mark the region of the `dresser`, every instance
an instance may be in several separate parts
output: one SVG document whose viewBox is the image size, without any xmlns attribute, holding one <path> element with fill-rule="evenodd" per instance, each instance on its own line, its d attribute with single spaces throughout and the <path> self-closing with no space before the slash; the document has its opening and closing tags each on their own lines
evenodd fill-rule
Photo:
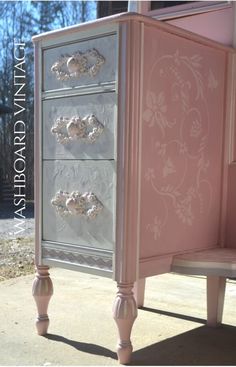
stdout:
<svg viewBox="0 0 236 367">
<path fill-rule="evenodd" d="M 35 49 L 35 173 L 36 263 L 37 271 L 33 286 L 33 294 L 38 308 L 37 329 L 40 335 L 47 333 L 49 321 L 47 310 L 53 288 L 48 270 L 51 265 L 111 277 L 117 284 L 118 290 L 113 307 L 113 316 L 118 326 L 119 338 L 117 351 L 120 363 L 128 363 L 132 352 L 130 337 L 132 326 L 137 314 L 137 307 L 143 304 L 145 278 L 171 271 L 173 257 L 199 250 L 217 248 L 225 245 L 227 223 L 228 167 L 234 160 L 233 149 L 234 105 L 231 96 L 235 86 L 233 75 L 235 60 L 234 50 L 185 31 L 144 16 L 133 13 L 126 13 L 71 27 L 38 35 L 33 38 Z"/>
</svg>

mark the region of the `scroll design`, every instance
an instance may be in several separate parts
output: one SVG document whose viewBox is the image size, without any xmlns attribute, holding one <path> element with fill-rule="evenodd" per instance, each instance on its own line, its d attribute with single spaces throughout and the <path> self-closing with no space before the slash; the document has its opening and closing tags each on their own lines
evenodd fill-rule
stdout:
<svg viewBox="0 0 236 367">
<path fill-rule="evenodd" d="M 97 198 L 95 194 L 90 192 L 87 192 L 83 194 L 77 191 L 73 191 L 71 194 L 65 191 L 59 190 L 54 197 L 51 201 L 52 206 L 55 206 L 56 212 L 62 216 L 75 215 L 79 215 L 87 218 L 88 219 L 92 219 L 96 218 L 103 208 L 102 204 Z"/>
<path fill-rule="evenodd" d="M 66 81 L 72 78 L 79 78 L 83 76 L 95 77 L 100 70 L 101 66 L 105 63 L 105 59 L 97 50 L 93 48 L 85 51 L 85 52 L 78 51 L 72 55 L 63 55 L 52 65 L 51 70 L 52 73 L 56 74 L 56 78 L 61 81 Z"/>
<path fill-rule="evenodd" d="M 60 116 L 62 117 L 57 118 L 54 124 L 51 129 L 52 134 L 55 134 L 58 142 L 62 144 L 67 144 L 71 141 L 82 139 L 81 140 L 86 143 L 94 143 L 96 140 L 102 133 L 104 129 L 104 125 L 100 122 L 95 115 L 92 114 L 82 118 L 78 116 L 75 116 L 70 119 L 67 117 Z"/>
<path fill-rule="evenodd" d="M 207 103 L 208 94 L 219 87 L 219 82 L 210 69 L 208 81 L 205 76 L 203 55 L 195 54 L 191 56 L 182 55 L 178 49 L 172 54 L 166 54 L 154 60 L 148 77 L 146 98 L 143 111 L 144 132 L 148 129 L 153 130 L 150 151 L 155 158 L 143 172 L 143 179 L 149 182 L 150 193 L 158 202 L 159 213 L 153 217 L 146 223 L 146 230 L 152 233 L 154 241 L 158 241 L 170 221 L 176 219 L 186 227 L 190 227 L 200 218 L 207 215 L 212 209 L 212 203 L 214 191 L 210 172 L 214 170 L 211 163 L 211 154 L 208 147 L 210 139 L 210 115 Z"/>
</svg>

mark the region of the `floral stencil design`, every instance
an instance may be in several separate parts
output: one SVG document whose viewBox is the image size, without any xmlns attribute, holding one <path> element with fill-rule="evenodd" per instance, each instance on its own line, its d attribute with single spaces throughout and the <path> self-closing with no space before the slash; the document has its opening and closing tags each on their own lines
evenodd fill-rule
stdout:
<svg viewBox="0 0 236 367">
<path fill-rule="evenodd" d="M 195 190 L 192 186 L 188 191 L 186 195 L 183 199 L 176 203 L 176 213 L 180 219 L 184 224 L 192 225 L 194 217 L 191 204 L 192 204 L 192 199 L 197 196 Z"/>
<path fill-rule="evenodd" d="M 148 127 L 152 127 L 156 124 L 159 126 L 163 134 L 166 127 L 172 127 L 175 123 L 175 121 L 173 122 L 168 121 L 166 117 L 167 108 L 166 99 L 164 92 L 161 92 L 157 95 L 149 91 L 147 94 L 147 107 L 148 107 L 144 113 L 143 116 L 144 121 L 148 122 Z"/>
<path fill-rule="evenodd" d="M 154 218 L 154 220 L 153 224 L 147 224 L 146 228 L 152 232 L 154 236 L 154 240 L 156 240 L 161 236 L 161 232 L 162 222 L 156 215 Z"/>
<path fill-rule="evenodd" d="M 208 88 L 212 91 L 218 87 L 218 82 L 215 77 L 211 69 L 209 70 L 208 81 Z"/>
<path fill-rule="evenodd" d="M 150 74 L 149 87 L 146 97 L 146 102 L 143 114 L 143 120 L 144 126 L 156 131 L 152 134 L 154 140 L 158 135 L 158 140 L 152 146 L 156 165 L 145 170 L 144 174 L 145 180 L 149 182 L 151 188 L 157 196 L 162 209 L 158 208 L 162 215 L 155 215 L 152 222 L 146 225 L 146 229 L 152 233 L 155 241 L 161 237 L 163 229 L 167 225 L 169 216 L 175 217 L 185 226 L 192 226 L 197 215 L 211 206 L 212 188 L 210 181 L 205 177 L 210 165 L 210 161 L 207 157 L 207 145 L 209 137 L 209 116 L 205 93 L 206 87 L 212 90 L 218 87 L 218 82 L 210 69 L 208 78 L 205 83 L 202 71 L 202 57 L 196 54 L 189 56 L 181 55 L 177 49 L 172 55 L 165 55 L 156 60 Z M 159 72 L 159 84 L 152 87 L 152 73 Z"/>
<path fill-rule="evenodd" d="M 145 176 L 145 177 L 147 181 L 151 181 L 151 180 L 155 179 L 155 175 L 154 170 L 155 169 L 149 168 L 146 173 Z"/>
<path fill-rule="evenodd" d="M 164 178 L 171 174 L 176 172 L 176 170 L 172 161 L 170 157 L 168 157 L 166 161 L 165 166 L 163 168 L 162 175 Z"/>
<path fill-rule="evenodd" d="M 192 125 L 191 129 L 190 136 L 194 138 L 198 138 L 202 131 L 202 126 L 199 120 L 198 121 L 197 119 L 192 121 Z"/>
</svg>

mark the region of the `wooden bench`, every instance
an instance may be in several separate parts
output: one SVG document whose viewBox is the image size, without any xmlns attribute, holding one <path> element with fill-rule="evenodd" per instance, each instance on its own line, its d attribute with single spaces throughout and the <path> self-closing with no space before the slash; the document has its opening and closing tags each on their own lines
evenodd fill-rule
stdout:
<svg viewBox="0 0 236 367">
<path fill-rule="evenodd" d="M 229 277 L 236 277 L 236 249 L 228 248 L 214 248 L 209 250 L 205 250 L 189 253 L 178 255 L 174 257 L 171 269 L 174 272 L 192 275 L 205 275 L 207 278 L 207 326 L 216 326 L 220 324 L 222 320 L 224 302 L 226 278 Z"/>
</svg>

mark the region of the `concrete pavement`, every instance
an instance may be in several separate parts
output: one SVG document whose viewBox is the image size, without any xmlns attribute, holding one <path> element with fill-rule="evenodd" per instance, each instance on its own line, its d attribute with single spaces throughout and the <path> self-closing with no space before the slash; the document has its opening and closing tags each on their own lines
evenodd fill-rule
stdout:
<svg viewBox="0 0 236 367">
<path fill-rule="evenodd" d="M 48 366 L 52 365 L 69 366 L 98 365 L 105 366 L 118 365 L 116 358 L 115 348 L 117 337 L 116 325 L 112 318 L 111 309 L 116 290 L 116 286 L 114 282 L 108 279 L 61 269 L 51 269 L 51 275 L 54 285 L 54 294 L 50 302 L 49 311 L 50 319 L 49 334 L 45 337 L 38 336 L 35 331 L 34 321 L 36 313 L 36 308 L 31 293 L 32 275 L 5 281 L 0 283 L 0 365 L 33 365 Z M 173 274 L 165 274 L 160 276 L 147 279 L 145 303 L 145 307 L 140 310 L 132 331 L 133 353 L 132 365 L 236 365 L 236 282 L 230 280 L 227 284 L 223 326 L 215 329 L 211 329 L 205 326 L 206 311 L 205 302 L 205 279 L 200 277 L 189 277 Z"/>
</svg>

